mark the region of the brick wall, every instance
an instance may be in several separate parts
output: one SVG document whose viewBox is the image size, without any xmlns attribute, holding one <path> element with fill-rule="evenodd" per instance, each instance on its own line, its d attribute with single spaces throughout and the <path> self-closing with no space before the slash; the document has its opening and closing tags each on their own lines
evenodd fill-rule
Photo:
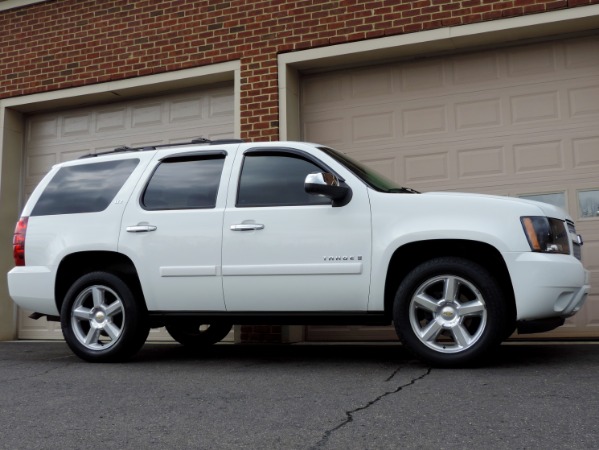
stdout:
<svg viewBox="0 0 599 450">
<path fill-rule="evenodd" d="M 296 50 L 497 19 L 597 3 L 599 0 L 524 0 L 502 1 L 478 0 L 363 1 L 355 0 L 253 0 L 163 1 L 53 0 L 0 13 L 0 98 L 9 97 L 164 72 L 239 59 L 242 65 L 241 104 L 242 138 L 250 140 L 272 140 L 278 138 L 277 54 Z"/>
</svg>

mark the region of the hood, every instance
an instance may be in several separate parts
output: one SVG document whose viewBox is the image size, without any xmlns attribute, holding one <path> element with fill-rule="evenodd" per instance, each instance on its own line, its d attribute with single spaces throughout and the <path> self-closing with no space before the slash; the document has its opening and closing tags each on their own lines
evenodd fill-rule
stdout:
<svg viewBox="0 0 599 450">
<path fill-rule="evenodd" d="M 562 220 L 572 220 L 571 218 L 565 210 L 559 207 L 546 203 L 513 197 L 492 195 L 473 193 L 449 192 L 427 192 L 420 195 L 439 197 L 442 198 L 444 197 L 448 200 L 453 199 L 460 200 L 464 200 L 467 198 L 474 199 L 478 199 L 486 201 L 494 201 L 503 204 L 508 204 L 535 207 L 541 210 L 538 214 Z"/>
</svg>

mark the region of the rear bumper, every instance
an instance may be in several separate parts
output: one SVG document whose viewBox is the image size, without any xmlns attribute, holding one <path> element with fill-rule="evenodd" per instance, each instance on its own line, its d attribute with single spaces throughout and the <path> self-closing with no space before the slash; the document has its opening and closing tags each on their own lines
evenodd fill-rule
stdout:
<svg viewBox="0 0 599 450">
<path fill-rule="evenodd" d="M 19 307 L 36 312 L 55 316 L 59 315 L 54 296 L 54 285 L 55 275 L 48 267 L 40 266 L 25 266 L 23 267 L 15 267 L 7 275 L 9 295 Z"/>
<path fill-rule="evenodd" d="M 579 311 L 584 303 L 590 290 L 589 273 L 585 270 L 580 261 L 569 255 L 546 254 L 527 252 L 520 253 L 509 253 L 504 255 L 512 280 L 515 295 L 518 321 L 532 321 L 540 319 L 559 318 L 566 318 L 573 315 Z"/>
</svg>

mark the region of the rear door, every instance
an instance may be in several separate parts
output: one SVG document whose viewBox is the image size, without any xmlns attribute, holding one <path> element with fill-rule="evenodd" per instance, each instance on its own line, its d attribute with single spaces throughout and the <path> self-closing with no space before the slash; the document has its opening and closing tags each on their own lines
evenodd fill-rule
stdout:
<svg viewBox="0 0 599 450">
<path fill-rule="evenodd" d="M 226 185 L 228 178 L 230 156 L 224 150 L 207 151 L 163 154 L 148 170 L 149 174 L 137 189 L 137 195 L 131 199 L 123 217 L 118 250 L 130 257 L 136 266 L 149 310 L 158 311 L 224 311 L 224 304 L 221 277 L 221 259 L 222 225 Z"/>
</svg>

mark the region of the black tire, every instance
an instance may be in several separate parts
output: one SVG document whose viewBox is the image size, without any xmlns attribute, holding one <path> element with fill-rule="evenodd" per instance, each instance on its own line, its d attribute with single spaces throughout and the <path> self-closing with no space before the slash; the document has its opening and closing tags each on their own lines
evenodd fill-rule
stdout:
<svg viewBox="0 0 599 450">
<path fill-rule="evenodd" d="M 421 264 L 411 271 L 401 283 L 395 296 L 393 315 L 394 323 L 398 336 L 405 346 L 421 359 L 436 366 L 447 367 L 469 365 L 480 361 L 490 353 L 504 338 L 506 331 L 506 310 L 502 289 L 487 269 L 467 259 L 452 257 L 440 257 Z"/>
<path fill-rule="evenodd" d="M 187 347 L 193 348 L 213 345 L 225 338 L 232 328 L 232 324 L 206 324 L 200 319 L 186 319 L 173 322 L 166 325 L 167 332 L 178 342 Z"/>
<path fill-rule="evenodd" d="M 149 330 L 146 310 L 136 299 L 132 291 L 123 280 L 114 274 L 99 271 L 86 274 L 75 281 L 65 296 L 61 309 L 61 324 L 64 337 L 71 350 L 82 359 L 91 362 L 113 362 L 122 361 L 129 358 L 139 350 L 146 340 Z"/>
</svg>

